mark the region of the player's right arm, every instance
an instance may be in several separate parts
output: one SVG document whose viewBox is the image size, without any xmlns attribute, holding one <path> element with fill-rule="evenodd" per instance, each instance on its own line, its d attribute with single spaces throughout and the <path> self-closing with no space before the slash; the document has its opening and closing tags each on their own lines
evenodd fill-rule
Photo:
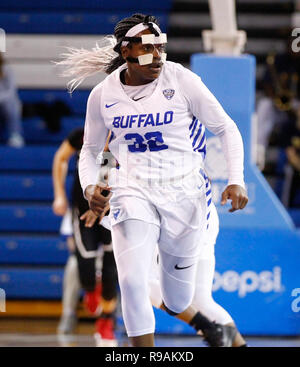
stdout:
<svg viewBox="0 0 300 367">
<path fill-rule="evenodd" d="M 69 161 L 72 156 L 76 151 L 69 142 L 68 140 L 64 140 L 55 154 L 52 167 L 52 176 L 54 192 L 54 200 L 52 205 L 53 211 L 56 215 L 61 216 L 65 215 L 68 207 L 68 202 L 65 188 L 65 184 Z"/>
<path fill-rule="evenodd" d="M 100 216 L 100 221 L 108 208 L 109 204 L 110 195 L 106 196 L 103 195 L 103 190 L 110 190 L 106 185 L 102 185 L 98 182 L 99 178 L 101 161 L 98 154 L 102 155 L 109 132 L 104 123 L 101 113 L 100 102 L 101 104 L 101 89 L 102 85 L 100 84 L 92 90 L 88 100 L 84 131 L 84 138 L 79 161 L 79 176 L 81 185 L 85 198 L 88 200 L 90 209 L 97 215 Z"/>
</svg>

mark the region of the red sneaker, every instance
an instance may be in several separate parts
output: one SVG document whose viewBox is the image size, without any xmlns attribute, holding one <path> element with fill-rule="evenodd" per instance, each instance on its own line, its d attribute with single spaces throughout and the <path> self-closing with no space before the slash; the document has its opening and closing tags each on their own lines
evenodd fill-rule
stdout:
<svg viewBox="0 0 300 367">
<path fill-rule="evenodd" d="M 114 333 L 114 322 L 113 318 L 99 318 L 96 322 L 96 332 L 94 335 L 96 342 L 96 346 L 99 347 L 117 347 L 118 343 Z"/>
<path fill-rule="evenodd" d="M 94 291 L 89 292 L 85 292 L 84 299 L 84 304 L 87 310 L 92 314 L 97 314 L 100 312 L 99 307 L 101 298 L 102 290 L 102 286 L 101 284 L 97 284 L 94 290 Z"/>
</svg>

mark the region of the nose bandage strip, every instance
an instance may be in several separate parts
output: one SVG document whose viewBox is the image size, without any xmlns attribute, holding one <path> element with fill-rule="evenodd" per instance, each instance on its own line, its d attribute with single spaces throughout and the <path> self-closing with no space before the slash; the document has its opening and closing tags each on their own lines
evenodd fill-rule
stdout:
<svg viewBox="0 0 300 367">
<path fill-rule="evenodd" d="M 153 61 L 153 54 L 144 54 L 146 55 L 142 55 L 138 56 L 138 61 L 139 65 L 142 65 L 140 66 L 151 64 Z"/>
<path fill-rule="evenodd" d="M 138 56 L 138 61 L 139 65 L 143 66 L 144 65 L 148 65 L 152 63 L 153 61 L 153 54 L 144 54 L 146 55 L 142 55 Z M 163 62 L 163 64 L 166 60 L 167 54 L 163 52 L 161 54 L 161 62 Z"/>
</svg>

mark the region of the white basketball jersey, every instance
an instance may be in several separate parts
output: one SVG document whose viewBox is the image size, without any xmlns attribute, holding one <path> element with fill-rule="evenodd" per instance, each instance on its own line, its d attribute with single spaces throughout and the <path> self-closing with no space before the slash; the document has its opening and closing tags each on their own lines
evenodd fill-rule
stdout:
<svg viewBox="0 0 300 367">
<path fill-rule="evenodd" d="M 167 61 L 164 65 L 156 87 L 151 95 L 136 101 L 130 98 L 123 90 L 120 80 L 120 71 L 127 66 L 120 68 L 113 73 L 103 82 L 101 100 L 101 114 L 107 128 L 112 131 L 112 137 L 108 147 L 120 164 L 120 171 L 126 172 L 129 177 L 137 180 L 155 183 L 155 181 L 164 182 L 180 178 L 201 167 L 205 155 L 206 143 L 204 127 L 191 112 L 188 102 L 182 94 L 180 85 L 176 74 L 185 72 L 180 65 Z"/>
<path fill-rule="evenodd" d="M 120 80 L 120 72 L 127 67 L 125 63 L 94 88 L 89 97 L 85 124 L 84 141 L 80 156 L 79 169 L 81 185 L 84 191 L 88 185 L 97 183 L 99 169 L 96 162 L 97 155 L 103 150 L 108 132 L 113 132 L 108 148 L 121 165 L 117 175 L 121 180 L 125 179 L 124 185 L 119 183 L 115 185 L 128 187 L 132 183 L 138 181 L 139 185 L 152 186 L 156 184 L 161 187 L 163 183 L 174 183 L 179 181 L 190 173 L 203 168 L 203 162 L 206 152 L 205 126 L 213 133 L 220 136 L 224 153 L 228 164 L 229 184 L 239 184 L 243 186 L 243 146 L 240 134 L 235 124 L 225 112 L 217 100 L 203 83 L 200 77 L 179 64 L 167 61 L 163 66 L 152 93 L 139 97 L 135 101 L 126 94 Z"/>
</svg>

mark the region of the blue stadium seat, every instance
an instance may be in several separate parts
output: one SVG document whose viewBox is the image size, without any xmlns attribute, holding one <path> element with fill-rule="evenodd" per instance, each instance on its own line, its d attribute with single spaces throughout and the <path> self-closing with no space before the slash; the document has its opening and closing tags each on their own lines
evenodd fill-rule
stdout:
<svg viewBox="0 0 300 367">
<path fill-rule="evenodd" d="M 14 174 L 2 174 L 0 182 L 0 197 L 2 201 L 18 201 L 16 200 L 25 201 L 53 201 L 53 191 L 52 176 L 49 174 L 43 175 L 37 174 L 35 175 L 30 173 L 26 175 L 24 174 L 20 175 Z M 68 175 L 66 182 L 66 189 L 69 198 L 73 181 L 73 175 Z"/>
<path fill-rule="evenodd" d="M 30 146 L 19 149 L 10 148 L 5 146 L 0 146 L 0 170 L 30 170 L 34 171 L 38 170 L 43 171 L 47 171 L 51 170 L 52 163 L 54 155 L 58 147 L 50 146 Z"/>
<path fill-rule="evenodd" d="M 25 103 L 45 102 L 50 103 L 59 100 L 65 102 L 71 109 L 72 117 L 62 118 L 60 131 L 56 133 L 50 132 L 41 118 L 31 118 L 23 121 L 26 148 L 18 149 L 0 146 L 0 270 L 0 288 L 5 290 L 7 299 L 61 299 L 63 275 L 63 268 L 68 256 L 68 252 L 65 240 L 58 234 L 62 218 L 53 215 L 51 204 L 53 193 L 51 173 L 53 158 L 58 146 L 66 137 L 73 128 L 83 126 L 87 100 L 91 90 L 77 90 L 70 96 L 66 90 L 19 90 L 20 99 Z M 104 0 L 46 0 L 19 0 L 15 2 L 0 2 L 0 26 L 7 33 L 42 34 L 106 34 L 113 33 L 115 24 L 123 18 L 138 12 L 157 16 L 162 29 L 166 31 L 168 24 L 168 14 L 172 4 L 171 0 L 158 1 L 148 0 L 115 0 L 111 2 Z M 76 161 L 75 156 L 71 161 L 66 185 L 68 194 L 70 195 Z M 0 141 L 5 142 L 5 136 L 1 135 Z"/>
<path fill-rule="evenodd" d="M 53 159 L 58 146 L 27 146 L 23 148 L 18 149 L 12 148 L 5 146 L 0 146 L 0 171 L 40 171 L 47 172 L 51 171 Z M 70 160 L 70 171 L 73 171 L 75 167 L 75 157 Z"/>
<path fill-rule="evenodd" d="M 32 118 L 23 120 L 24 137 L 27 144 L 39 144 L 43 143 L 50 144 L 60 144 L 68 135 L 73 129 L 79 127 L 83 127 L 84 123 L 84 118 L 73 117 L 61 118 L 61 127 L 59 132 L 51 132 L 47 127 L 44 121 L 39 118 Z"/>
<path fill-rule="evenodd" d="M 8 33 L 52 34 L 112 34 L 116 23 L 125 17 L 131 15 L 132 11 L 128 12 L 89 12 L 66 12 L 42 12 L 31 11 L 27 12 L 0 12 L 0 23 L 2 28 Z M 162 29 L 166 31 L 167 25 L 167 15 L 162 13 L 158 14 L 155 12 L 153 13 L 158 19 Z"/>
<path fill-rule="evenodd" d="M 126 10 L 138 12 L 149 10 L 156 10 L 167 11 L 171 9 L 172 0 L 166 0 L 162 1 L 154 0 L 142 0 L 144 1 L 136 0 L 115 0 L 111 2 L 104 0 L 63 0 L 65 1 L 57 0 L 30 0 L 32 1 L 24 0 L 18 0 L 18 3 L 8 2 L 0 2 L 0 9 L 3 10 L 15 10 L 14 11 L 23 9 L 34 10 L 73 10 L 71 11 L 80 10 L 106 10 L 108 11 L 113 10 L 117 11 L 122 10 Z"/>
<path fill-rule="evenodd" d="M 61 221 L 61 217 L 55 216 L 53 212 L 50 204 L 46 205 L 26 205 L 0 204 L 0 231 L 5 232 L 53 232 L 58 233 L 60 228 Z"/>
<path fill-rule="evenodd" d="M 19 95 L 21 99 L 24 103 L 30 103 L 43 102 L 50 103 L 56 101 L 54 100 L 59 100 L 65 102 L 70 108 L 73 114 L 78 114 L 84 116 L 86 111 L 86 107 L 87 101 L 90 91 L 91 90 L 78 90 L 74 91 L 71 96 L 66 90 L 57 90 L 29 89 L 19 89 Z"/>
<path fill-rule="evenodd" d="M 68 251 L 66 241 L 60 236 L 26 236 L 22 235 L 6 236 L 1 235 L 0 238 L 0 264 L 9 265 L 15 264 L 38 265 L 65 265 L 68 255 Z"/>
<path fill-rule="evenodd" d="M 4 289 L 7 299 L 61 299 L 62 292 L 63 272 L 63 268 L 36 269 L 10 268 L 0 267 L 0 288 Z"/>
</svg>

